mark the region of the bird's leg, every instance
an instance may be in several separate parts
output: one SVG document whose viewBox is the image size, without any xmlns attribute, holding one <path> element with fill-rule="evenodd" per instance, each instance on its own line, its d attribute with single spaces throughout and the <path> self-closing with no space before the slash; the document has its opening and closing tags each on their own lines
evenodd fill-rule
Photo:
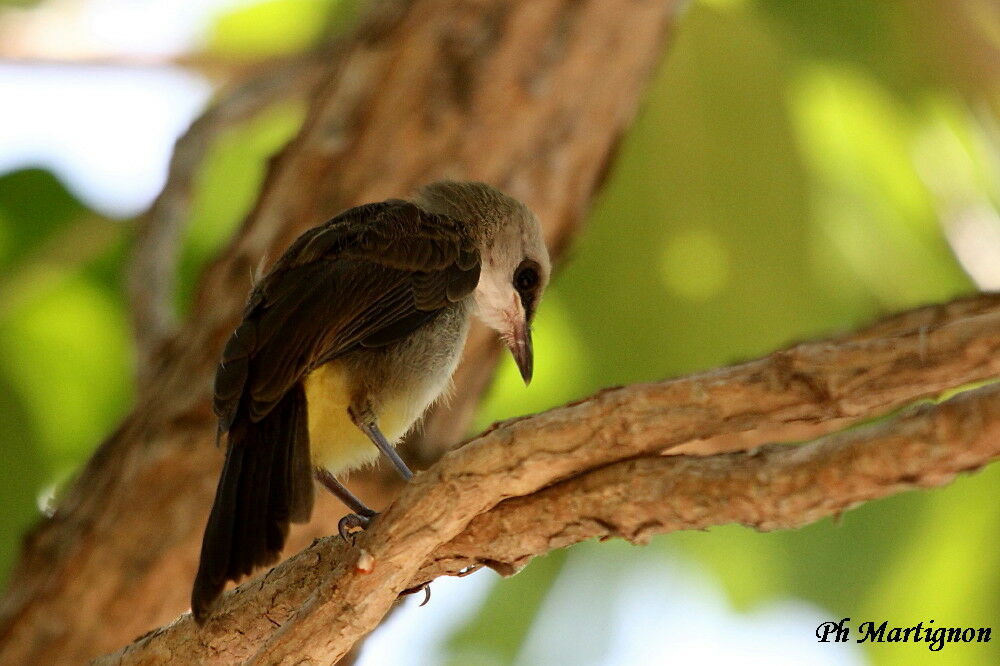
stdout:
<svg viewBox="0 0 1000 666">
<path fill-rule="evenodd" d="M 413 476 L 412 472 L 398 454 L 395 449 L 387 440 L 375 423 L 360 425 L 362 430 L 373 442 L 377 447 L 390 461 L 405 481 L 409 481 Z"/>
<path fill-rule="evenodd" d="M 326 468 L 316 468 L 315 473 L 316 479 L 326 488 L 354 512 L 346 515 L 338 522 L 338 532 L 345 541 L 349 541 L 352 530 L 357 528 L 365 529 L 378 514 L 367 506 L 348 489 L 342 484 Z"/>
<path fill-rule="evenodd" d="M 350 416 L 360 430 L 361 429 L 376 446 L 390 461 L 405 481 L 409 481 L 413 476 L 412 472 L 391 445 L 375 423 L 375 419 L 370 417 L 365 418 L 357 414 L 353 409 L 349 409 Z"/>
<path fill-rule="evenodd" d="M 353 511 L 367 518 L 373 518 L 378 513 L 366 506 L 363 502 L 341 483 L 326 468 L 317 468 L 315 472 L 316 479 L 326 488 Z"/>
</svg>

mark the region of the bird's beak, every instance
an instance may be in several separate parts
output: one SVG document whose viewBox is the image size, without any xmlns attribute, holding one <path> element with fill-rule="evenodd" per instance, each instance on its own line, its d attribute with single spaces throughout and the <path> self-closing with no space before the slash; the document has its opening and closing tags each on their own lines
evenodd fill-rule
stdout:
<svg viewBox="0 0 1000 666">
<path fill-rule="evenodd" d="M 533 350 L 530 326 L 524 319 L 520 319 L 518 324 L 516 324 L 507 344 L 519 370 L 525 384 L 529 385 L 533 374 Z"/>
</svg>

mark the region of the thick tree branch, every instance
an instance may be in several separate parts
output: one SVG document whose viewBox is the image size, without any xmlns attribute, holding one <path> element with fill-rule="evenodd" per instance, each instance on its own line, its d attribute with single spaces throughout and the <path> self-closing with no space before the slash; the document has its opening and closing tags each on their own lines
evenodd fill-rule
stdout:
<svg viewBox="0 0 1000 666">
<path fill-rule="evenodd" d="M 921 405 L 890 421 L 825 437 L 804 446 L 768 445 L 749 451 L 704 456 L 678 455 L 635 458 L 591 471 L 527 496 L 506 500 L 475 519 L 454 539 L 439 547 L 411 581 L 411 588 L 442 575 L 457 575 L 471 567 L 487 565 L 508 576 L 522 568 L 535 556 L 588 539 L 618 537 L 641 545 L 657 534 L 736 523 L 762 531 L 798 528 L 828 516 L 835 516 L 862 503 L 907 490 L 945 485 L 960 473 L 975 470 L 1000 457 L 1000 385 L 994 384 L 962 394 L 940 405 Z"/>
<path fill-rule="evenodd" d="M 188 323 L 156 350 L 155 376 L 129 416 L 101 447 L 62 497 L 55 515 L 41 523 L 29 536 L 0 608 L 0 663 L 77 663 L 115 648 L 177 615 L 186 605 L 203 527 L 221 463 L 209 401 L 212 374 L 225 339 L 233 329 L 262 258 L 273 260 L 300 232 L 351 205 L 410 193 L 418 186 L 440 177 L 486 180 L 524 201 L 538 213 L 552 249 L 558 254 L 575 232 L 634 113 L 649 74 L 659 60 L 674 7 L 673 2 L 622 0 L 385 0 L 330 58 L 299 136 L 272 162 L 255 206 L 238 235 L 203 277 Z M 452 414 L 469 414 L 488 375 L 493 346 L 481 329 L 473 334 L 470 349 L 482 350 L 463 373 L 471 382 L 458 388 Z M 299 549 L 312 537 L 333 532 L 341 510 L 322 499 L 311 524 L 293 531 L 288 548 Z M 454 442 L 434 443 L 428 450 L 439 451 Z"/>
<path fill-rule="evenodd" d="M 187 616 L 108 659 L 112 663 L 146 663 L 156 654 L 186 661 L 290 663 L 335 661 L 380 621 L 400 592 L 435 576 L 485 562 L 509 574 L 539 553 L 592 537 L 619 535 L 640 541 L 655 533 L 738 521 L 764 529 L 797 526 L 905 488 L 943 484 L 962 471 L 981 467 L 1000 454 L 1000 387 L 993 385 L 964 394 L 941 405 L 920 407 L 890 421 L 794 448 L 770 446 L 756 452 L 710 457 L 659 457 L 685 443 L 740 433 L 747 444 L 781 441 L 805 423 L 820 431 L 855 423 L 940 391 L 1000 376 L 1000 311 L 994 297 L 993 310 L 981 310 L 982 298 L 934 310 L 947 318 L 929 324 L 929 309 L 908 313 L 841 340 L 803 344 L 754 362 L 679 379 L 607 390 L 579 403 L 500 424 L 417 476 L 356 545 L 372 556 L 375 569 L 365 574 L 354 569 L 359 554 L 333 538 L 324 540 L 225 597 L 219 616 L 199 631 Z M 904 322 L 917 322 L 918 329 L 905 330 Z"/>
</svg>

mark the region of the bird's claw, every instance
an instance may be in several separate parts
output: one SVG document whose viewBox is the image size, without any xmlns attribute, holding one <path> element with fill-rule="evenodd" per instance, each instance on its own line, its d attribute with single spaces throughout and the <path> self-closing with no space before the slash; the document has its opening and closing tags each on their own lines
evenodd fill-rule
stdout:
<svg viewBox="0 0 1000 666">
<path fill-rule="evenodd" d="M 417 593 L 423 591 L 424 593 L 424 600 L 418 605 L 421 607 L 425 605 L 430 601 L 431 593 L 430 582 L 429 581 L 419 585 L 402 591 L 399 595 L 400 597 Z"/>
<path fill-rule="evenodd" d="M 345 542 L 354 544 L 354 533 L 357 531 L 363 531 L 370 525 L 372 521 L 378 514 L 374 512 L 370 515 L 361 515 L 357 513 L 350 513 L 341 518 L 338 524 L 338 532 Z"/>
</svg>

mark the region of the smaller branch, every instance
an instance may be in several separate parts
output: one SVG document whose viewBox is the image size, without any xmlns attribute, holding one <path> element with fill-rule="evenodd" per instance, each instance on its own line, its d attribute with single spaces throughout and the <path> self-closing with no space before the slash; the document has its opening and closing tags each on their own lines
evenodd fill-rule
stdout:
<svg viewBox="0 0 1000 666">
<path fill-rule="evenodd" d="M 252 117 L 272 104 L 298 97 L 305 98 L 319 83 L 323 70 L 324 58 L 317 53 L 307 57 L 273 63 L 271 68 L 238 84 L 221 100 L 209 107 L 177 142 L 171 159 L 167 183 L 148 211 L 138 219 L 127 284 L 131 305 L 130 311 L 136 346 L 137 389 L 141 395 L 150 378 L 157 376 L 158 358 L 163 345 L 175 333 L 174 294 L 177 258 L 186 223 L 189 218 L 194 188 L 199 169 L 218 135 Z"/>
</svg>

